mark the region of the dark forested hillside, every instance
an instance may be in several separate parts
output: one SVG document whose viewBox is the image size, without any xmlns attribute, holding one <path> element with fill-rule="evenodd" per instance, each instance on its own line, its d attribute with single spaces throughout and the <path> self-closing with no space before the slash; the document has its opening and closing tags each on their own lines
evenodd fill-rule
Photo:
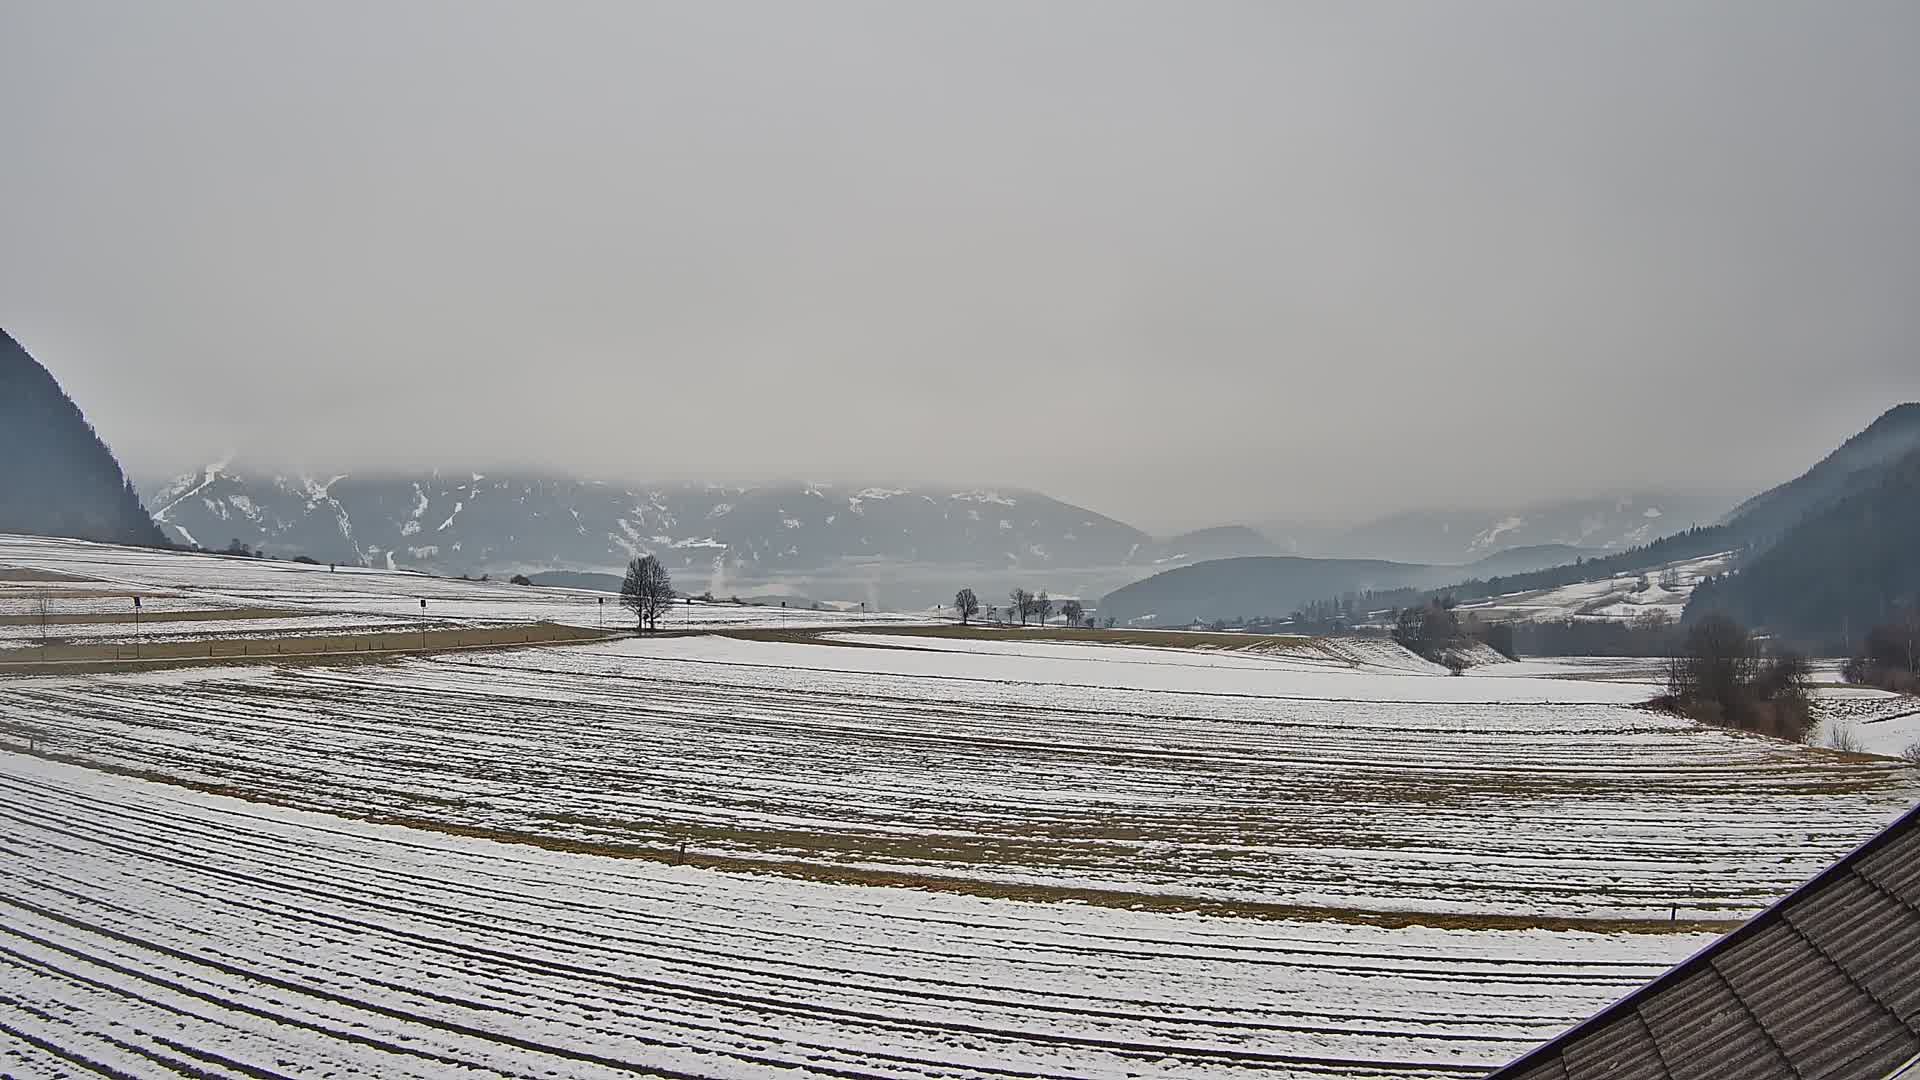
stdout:
<svg viewBox="0 0 1920 1080">
<path fill-rule="evenodd" d="M 1786 530 L 1772 545 L 1749 560 L 1739 572 L 1697 587 L 1686 610 L 1689 618 L 1712 612 L 1724 613 L 1802 645 L 1825 650 L 1840 647 L 1890 615 L 1897 607 L 1920 599 L 1920 448 L 1873 471 L 1872 486 L 1844 497 Z"/>
<path fill-rule="evenodd" d="M 1497 553 L 1477 563 L 1461 566 L 1413 564 L 1381 560 L 1303 558 L 1292 556 L 1259 556 L 1215 559 L 1165 571 L 1108 594 L 1099 604 L 1100 614 L 1124 621 L 1161 626 L 1287 618 L 1297 613 L 1310 621 L 1329 617 L 1336 611 L 1348 616 L 1360 593 L 1429 588 L 1470 578 L 1478 588 L 1491 571 L 1532 571 L 1551 566 L 1574 550 L 1555 545 L 1543 545 Z"/>
<path fill-rule="evenodd" d="M 1308 603 L 1352 591 L 1436 584 L 1451 569 L 1375 560 L 1316 559 L 1282 556 L 1217 559 L 1167 571 L 1109 593 L 1098 605 L 1099 612 L 1122 623 L 1179 626 L 1197 621 L 1232 620 L 1264 616 L 1281 618 Z"/>
<path fill-rule="evenodd" d="M 1848 496 L 1878 483 L 1880 469 L 1920 448 L 1920 403 L 1906 403 L 1888 410 L 1867 427 L 1799 477 L 1753 497 L 1730 513 L 1727 520 L 1744 539 L 1763 547 L 1804 520 Z"/>
<path fill-rule="evenodd" d="M 165 542 L 111 453 L 50 373 L 5 331 L 0 331 L 0 531 L 69 537 L 130 544 L 159 545 Z"/>
<path fill-rule="evenodd" d="M 1802 530 L 1832 548 L 1831 557 L 1844 561 L 1846 546 L 1842 533 L 1849 527 L 1865 528 L 1863 523 L 1832 522 L 1822 530 L 1813 528 L 1849 497 L 1876 487 L 1887 476 L 1891 463 L 1920 450 L 1920 402 L 1893 407 L 1802 475 L 1749 499 L 1729 514 L 1726 523 L 1709 527 L 1696 527 L 1626 551 L 1535 571 L 1467 581 L 1436 591 L 1464 601 L 1566 585 L 1648 570 L 1666 563 L 1727 551 L 1743 551 L 1743 559 L 1759 559 L 1777 542 Z M 1784 587 L 1786 568 L 1778 558 L 1758 564 L 1775 567 L 1754 583 L 1706 590 L 1707 604 L 1746 603 L 1771 590 Z M 1841 603 L 1838 597 L 1806 597 L 1805 603 L 1816 606 Z M 1811 555 L 1813 540 L 1803 538 L 1794 549 L 1803 556 Z M 1754 622 L 1765 603 L 1737 615 Z M 1824 572 L 1822 567 L 1802 567 L 1796 572 L 1805 576 Z M 1871 546 L 1883 537 L 1862 535 L 1859 540 Z M 1862 581 L 1884 577 L 1862 568 Z M 1697 604 L 1689 608 L 1690 615 L 1704 609 Z"/>
</svg>

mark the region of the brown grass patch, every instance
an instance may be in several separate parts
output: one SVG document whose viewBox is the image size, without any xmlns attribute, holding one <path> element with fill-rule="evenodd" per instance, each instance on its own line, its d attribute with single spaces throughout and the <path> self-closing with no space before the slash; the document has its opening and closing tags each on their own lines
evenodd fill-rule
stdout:
<svg viewBox="0 0 1920 1080">
<path fill-rule="evenodd" d="M 1742 920 L 1690 920 L 1589 918 L 1553 916 L 1433 913 L 1214 900 L 1210 898 L 1085 887 L 1007 883 L 957 877 L 871 869 L 788 859 L 764 859 L 654 845 L 630 845 L 583 841 L 543 834 L 453 823 L 411 816 L 326 811 L 374 823 L 573 854 L 690 866 L 715 872 L 764 875 L 819 883 L 908 889 L 1037 903 L 1064 903 L 1120 909 L 1268 920 L 1336 922 L 1394 929 L 1415 926 L 1469 930 L 1566 930 L 1596 933 L 1724 933 L 1740 925 Z M 294 800 L 272 797 L 237 786 L 179 779 L 155 771 L 95 762 L 55 752 L 14 747 L 21 752 L 90 769 L 243 801 L 311 810 Z"/>
<path fill-rule="evenodd" d="M 831 628 L 727 630 L 726 635 L 753 640 L 770 640 L 818 644 L 843 645 L 848 643 L 828 640 L 823 635 L 840 633 L 987 641 L 1052 641 L 1165 648 L 1240 651 L 1287 651 L 1312 647 L 1313 639 L 1302 636 L 1263 635 L 1197 631 L 1153 631 L 1053 626 L 1002 626 L 991 624 L 905 626 L 884 624 L 867 626 L 857 624 Z"/>
<path fill-rule="evenodd" d="M 549 623 L 538 623 L 521 626 L 435 628 L 359 634 L 234 637 L 192 641 L 168 641 L 138 644 L 64 644 L 8 650 L 20 659 L 0 658 L 0 674 L 83 674 L 237 662 L 347 662 L 472 649 L 584 643 L 616 636 L 610 633 Z"/>
<path fill-rule="evenodd" d="M 8 567 L 0 567 L 0 582 L 92 582 L 97 580 L 89 578 L 53 571 L 49 571 L 30 568 Z"/>
<path fill-rule="evenodd" d="M 45 619 L 50 629 L 61 625 L 139 624 L 290 618 L 298 618 L 311 612 L 263 608 L 236 608 L 230 609 L 183 610 L 143 612 L 136 618 L 131 609 L 126 612 L 99 612 L 68 614 L 50 613 Z M 0 614 L 0 626 L 33 626 L 42 623 L 39 614 Z"/>
</svg>

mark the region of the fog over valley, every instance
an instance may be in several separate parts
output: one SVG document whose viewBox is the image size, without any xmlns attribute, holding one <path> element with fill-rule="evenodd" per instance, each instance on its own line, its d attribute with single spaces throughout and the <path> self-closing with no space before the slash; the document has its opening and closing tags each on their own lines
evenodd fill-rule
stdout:
<svg viewBox="0 0 1920 1080">
<path fill-rule="evenodd" d="M 4 0 L 0 10 L 0 962 L 0 1079 L 565 1080 L 1920 1080 L 1920 4 L 1912 0 L 711 0 Z"/>
<path fill-rule="evenodd" d="M 856 486 L 1028 487 L 1162 535 L 1226 523 L 1354 523 L 1408 509 L 1505 508 L 1614 494 L 1701 492 L 1735 501 L 1802 466 L 1920 386 L 1911 282 L 1920 277 L 1920 126 L 1912 123 L 1920 10 L 1904 2 L 1604 4 L 1556 8 L 1493 1 L 1443 8 L 1223 3 L 668 5 L 167 5 L 14 4 L 2 17 L 0 134 L 13 152 L 1 208 L 0 322 L 53 370 L 137 476 L 166 478 L 226 457 L 264 469 L 539 471 L 628 483 L 830 481 Z"/>
</svg>

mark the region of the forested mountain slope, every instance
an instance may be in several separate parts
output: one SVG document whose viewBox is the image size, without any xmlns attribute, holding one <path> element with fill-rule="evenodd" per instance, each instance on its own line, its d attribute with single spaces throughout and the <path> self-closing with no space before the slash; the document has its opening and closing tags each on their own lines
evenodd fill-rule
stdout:
<svg viewBox="0 0 1920 1080">
<path fill-rule="evenodd" d="M 1885 468 L 1920 447 L 1920 403 L 1906 403 L 1890 409 L 1801 476 L 1753 497 L 1733 510 L 1725 520 L 1749 542 L 1766 543 L 1847 496 L 1877 484 Z"/>
<path fill-rule="evenodd" d="M 1429 588 L 1486 572 L 1485 568 L 1537 567 L 1564 557 L 1564 548 L 1544 546 L 1499 553 L 1480 564 L 1444 566 L 1355 559 L 1322 559 L 1276 556 L 1217 559 L 1169 570 L 1113 591 L 1098 603 L 1099 615 L 1125 623 L 1175 627 L 1197 621 L 1284 618 L 1302 606 L 1346 594 L 1405 588 Z"/>
<path fill-rule="evenodd" d="M 0 531 L 156 546 L 165 542 L 115 458 L 53 376 L 10 335 L 0 329 Z"/>
<path fill-rule="evenodd" d="M 1717 610 L 1801 645 L 1824 651 L 1844 646 L 1871 626 L 1889 618 L 1898 605 L 1920 603 L 1920 447 L 1872 470 L 1871 484 L 1805 517 L 1752 557 L 1736 573 L 1696 588 L 1687 610 L 1690 617 Z"/>
</svg>

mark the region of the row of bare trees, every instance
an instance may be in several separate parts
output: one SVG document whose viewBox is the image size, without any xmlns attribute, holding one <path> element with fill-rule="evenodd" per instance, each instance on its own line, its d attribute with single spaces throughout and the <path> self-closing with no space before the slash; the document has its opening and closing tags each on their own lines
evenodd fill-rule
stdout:
<svg viewBox="0 0 1920 1080">
<path fill-rule="evenodd" d="M 1017 618 L 1023 627 L 1030 618 L 1036 618 L 1044 625 L 1056 610 L 1055 602 L 1044 590 L 1036 595 L 1023 588 L 1016 588 L 1010 591 L 1006 615 L 1008 619 Z M 963 626 L 983 611 L 976 593 L 970 588 L 962 588 L 955 596 L 954 606 Z M 1068 599 L 1058 605 L 1057 610 L 1070 626 L 1079 626 L 1085 614 L 1084 606 L 1076 599 Z M 999 617 L 999 608 L 989 607 L 985 611 L 990 619 Z"/>
<path fill-rule="evenodd" d="M 620 604 L 634 614 L 640 631 L 656 630 L 658 617 L 670 608 L 675 596 L 668 570 L 654 555 L 647 555 L 630 560 L 620 591 Z M 1007 618 L 1017 618 L 1022 626 L 1031 618 L 1044 625 L 1057 610 L 1069 626 L 1079 626 L 1085 617 L 1085 608 L 1078 599 L 1069 599 L 1057 604 L 1044 590 L 1035 595 L 1022 587 L 1010 591 Z M 963 587 L 955 596 L 954 607 L 963 625 L 982 613 L 982 607 L 974 590 Z M 997 617 L 999 609 L 988 607 L 988 618 Z"/>
</svg>

